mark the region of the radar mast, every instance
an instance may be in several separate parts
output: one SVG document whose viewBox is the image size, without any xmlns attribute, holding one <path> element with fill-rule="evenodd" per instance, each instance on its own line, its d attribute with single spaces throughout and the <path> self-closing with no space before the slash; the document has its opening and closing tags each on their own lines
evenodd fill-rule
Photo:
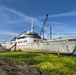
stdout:
<svg viewBox="0 0 76 75">
<path fill-rule="evenodd" d="M 34 32 L 34 17 L 32 12 L 32 23 L 31 28 L 31 32 Z"/>
</svg>

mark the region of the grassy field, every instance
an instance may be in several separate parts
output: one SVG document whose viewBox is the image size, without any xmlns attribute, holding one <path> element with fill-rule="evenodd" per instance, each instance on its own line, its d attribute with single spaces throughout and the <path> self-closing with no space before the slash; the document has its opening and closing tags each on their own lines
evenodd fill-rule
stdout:
<svg viewBox="0 0 76 75">
<path fill-rule="evenodd" d="M 42 72 L 43 70 L 44 75 L 76 75 L 76 57 L 68 56 L 61 55 L 59 58 L 58 56 L 54 54 L 42 53 L 35 53 L 31 52 L 33 53 L 29 52 L 19 52 L 15 51 L 13 52 L 7 51 L 9 52 L 1 51 L 0 52 L 0 57 L 2 57 L 6 58 L 6 61 L 13 60 L 15 60 L 19 62 L 29 64 L 27 65 L 35 66 L 41 68 Z"/>
</svg>

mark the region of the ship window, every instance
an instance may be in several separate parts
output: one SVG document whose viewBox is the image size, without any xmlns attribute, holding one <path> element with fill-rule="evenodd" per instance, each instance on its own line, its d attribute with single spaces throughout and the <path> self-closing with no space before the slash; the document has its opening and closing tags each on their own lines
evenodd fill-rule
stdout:
<svg viewBox="0 0 76 75">
<path fill-rule="evenodd" d="M 20 43 L 20 42 L 21 41 L 17 42 Z"/>
<path fill-rule="evenodd" d="M 76 39 L 67 39 L 70 41 L 76 41 Z"/>
<path fill-rule="evenodd" d="M 22 43 L 22 41 L 17 42 L 20 43 Z"/>
<path fill-rule="evenodd" d="M 26 40 L 22 41 L 18 41 L 18 43 L 23 43 L 28 41 Z"/>
<path fill-rule="evenodd" d="M 36 40 L 33 41 L 36 42 Z"/>
<path fill-rule="evenodd" d="M 27 42 L 27 40 L 26 40 L 23 42 Z"/>
<path fill-rule="evenodd" d="M 22 43 L 22 41 L 19 42 Z"/>
</svg>

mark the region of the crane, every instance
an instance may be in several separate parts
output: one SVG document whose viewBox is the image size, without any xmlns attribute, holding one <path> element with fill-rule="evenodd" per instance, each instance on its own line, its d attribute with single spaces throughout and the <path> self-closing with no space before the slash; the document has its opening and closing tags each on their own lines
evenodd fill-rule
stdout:
<svg viewBox="0 0 76 75">
<path fill-rule="evenodd" d="M 48 19 L 48 14 L 47 14 L 42 26 L 40 33 L 40 37 L 43 33 L 43 40 L 44 38 L 44 30 L 45 24 Z"/>
</svg>

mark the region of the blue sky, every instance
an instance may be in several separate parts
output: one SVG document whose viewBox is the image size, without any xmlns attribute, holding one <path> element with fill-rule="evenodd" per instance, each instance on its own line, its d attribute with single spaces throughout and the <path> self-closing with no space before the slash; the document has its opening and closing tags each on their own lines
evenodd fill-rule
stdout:
<svg viewBox="0 0 76 75">
<path fill-rule="evenodd" d="M 0 44 L 3 40 L 10 41 L 13 37 L 15 35 L 20 34 L 25 31 L 30 30 L 31 26 L 32 12 L 33 10 L 34 12 L 34 19 L 35 31 L 38 33 L 40 33 L 41 28 L 46 15 L 47 13 L 48 15 L 48 21 L 46 22 L 45 31 L 45 37 L 47 38 L 48 33 L 49 35 L 49 29 L 51 25 L 52 29 L 52 36 L 53 38 L 63 36 L 76 36 L 76 0 L 0 0 Z"/>
</svg>

